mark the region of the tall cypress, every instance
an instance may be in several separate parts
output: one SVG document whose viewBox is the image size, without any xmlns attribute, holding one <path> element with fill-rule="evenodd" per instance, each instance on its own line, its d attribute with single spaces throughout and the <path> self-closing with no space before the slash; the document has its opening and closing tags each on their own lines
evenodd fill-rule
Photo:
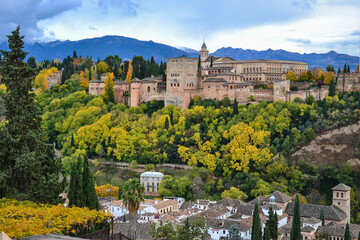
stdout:
<svg viewBox="0 0 360 240">
<path fill-rule="evenodd" d="M 233 105 L 233 115 L 237 115 L 238 113 L 238 104 L 236 98 L 235 99 Z"/>
<path fill-rule="evenodd" d="M 321 208 L 320 219 L 322 222 L 322 226 L 326 226 L 325 225 L 324 213 L 322 209 Z"/>
<path fill-rule="evenodd" d="M 252 229 L 251 240 L 260 240 L 262 239 L 262 235 L 261 224 L 258 205 L 256 202 L 253 213 Z"/>
<path fill-rule="evenodd" d="M 345 63 L 344 66 L 343 73 L 347 73 L 347 67 Z"/>
<path fill-rule="evenodd" d="M 278 225 L 277 220 L 278 222 L 276 212 L 274 214 L 274 210 L 273 212 L 272 207 L 270 207 L 269 212 L 269 216 L 266 224 L 270 234 L 270 238 L 273 239 L 277 239 L 277 231 Z"/>
<path fill-rule="evenodd" d="M 1 66 L 2 81 L 6 86 L 8 93 L 4 98 L 5 102 L 5 117 L 7 122 L 0 128 L 0 144 L 1 148 L 0 155 L 0 198 L 5 197 L 11 197 L 23 200 L 31 200 L 37 202 L 58 204 L 60 201 L 59 195 L 61 191 L 61 186 L 59 179 L 61 164 L 55 157 L 53 146 L 45 143 L 41 125 L 41 121 L 40 112 L 34 100 L 34 93 L 31 93 L 35 72 L 23 61 L 28 53 L 23 51 L 24 45 L 23 36 L 20 36 L 20 28 L 19 26 L 8 36 L 8 43 L 10 51 L 1 51 L 3 58 Z"/>
<path fill-rule="evenodd" d="M 329 94 L 328 95 L 332 97 L 335 96 L 335 84 L 334 79 L 331 79 L 329 86 Z"/>
<path fill-rule="evenodd" d="M 200 55 L 199 53 L 198 62 L 198 71 L 200 71 L 201 65 L 201 60 Z"/>
<path fill-rule="evenodd" d="M 268 227 L 267 223 L 264 229 L 263 240 L 270 240 L 271 239 L 271 235 L 269 229 L 269 225 Z"/>
<path fill-rule="evenodd" d="M 346 224 L 346 225 L 344 237 L 344 240 L 351 240 L 351 237 L 349 227 L 349 223 Z"/>
<path fill-rule="evenodd" d="M 350 71 L 350 67 L 348 63 L 347 69 L 347 73 L 352 73 Z"/>
<path fill-rule="evenodd" d="M 168 130 L 169 128 L 169 120 L 167 115 L 166 117 L 164 127 L 164 129 Z"/>
<path fill-rule="evenodd" d="M 290 236 L 290 240 L 302 240 L 301 229 L 300 209 L 300 204 L 299 197 L 300 196 L 296 195 L 296 200 L 295 200 L 293 217 L 292 224 L 291 232 Z"/>
<path fill-rule="evenodd" d="M 84 206 L 86 206 L 90 208 L 90 209 L 94 209 L 99 210 L 100 207 L 98 199 L 96 192 L 95 187 L 93 176 L 90 170 L 88 159 L 89 158 L 85 157 L 83 165 L 83 171 L 82 178 L 83 188 L 84 198 L 85 196 Z"/>
<path fill-rule="evenodd" d="M 85 203 L 85 198 L 83 190 L 83 186 L 82 167 L 82 161 L 80 156 L 79 155 L 77 162 L 72 165 L 70 182 L 68 195 L 69 203 L 70 208 L 71 206 L 84 207 Z"/>
</svg>

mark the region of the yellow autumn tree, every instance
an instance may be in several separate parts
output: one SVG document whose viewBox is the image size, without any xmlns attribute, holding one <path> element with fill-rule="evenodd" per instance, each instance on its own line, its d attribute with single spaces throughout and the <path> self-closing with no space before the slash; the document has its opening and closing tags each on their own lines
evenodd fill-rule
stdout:
<svg viewBox="0 0 360 240">
<path fill-rule="evenodd" d="M 225 139 L 229 139 L 231 141 L 222 148 L 226 152 L 223 161 L 223 168 L 226 174 L 230 174 L 233 170 L 240 171 L 247 173 L 250 169 L 250 162 L 256 167 L 263 166 L 269 162 L 272 158 L 272 154 L 269 148 L 268 148 L 270 133 L 269 131 L 257 130 L 256 132 L 252 127 L 242 122 L 232 126 L 228 131 L 224 131 L 223 135 Z"/>
<path fill-rule="evenodd" d="M 87 72 L 82 71 L 80 71 L 80 76 L 79 74 L 80 80 L 80 86 L 88 88 L 89 86 L 89 78 L 87 77 L 89 73 L 88 72 L 90 72 L 86 69 Z"/>
<path fill-rule="evenodd" d="M 104 83 L 105 83 L 104 92 L 104 98 L 106 102 L 110 102 L 115 103 L 114 83 L 113 79 L 115 78 L 113 73 L 108 73 L 105 78 Z"/>
<path fill-rule="evenodd" d="M 336 73 L 332 72 L 326 72 L 325 75 L 324 84 L 329 85 L 331 81 L 334 77 L 334 74 Z"/>
<path fill-rule="evenodd" d="M 99 62 L 96 66 L 98 76 L 99 75 L 103 74 L 109 72 L 110 72 L 110 68 L 106 62 Z"/>
<path fill-rule="evenodd" d="M 48 89 L 48 77 L 53 74 L 53 73 L 58 71 L 57 68 L 53 67 L 49 69 L 44 69 L 39 72 L 39 73 L 35 78 L 35 87 L 42 90 Z"/>
<path fill-rule="evenodd" d="M 126 78 L 126 81 L 130 83 L 131 82 L 133 69 L 132 64 L 132 59 L 129 63 L 129 66 Z"/>
<path fill-rule="evenodd" d="M 289 71 L 287 75 L 286 74 L 286 79 L 292 81 L 290 82 L 295 82 L 297 80 L 297 76 L 296 75 L 293 71 Z"/>
<path fill-rule="evenodd" d="M 5 84 L 0 84 L 0 96 L 4 95 L 6 92 L 6 88 Z"/>
<path fill-rule="evenodd" d="M 95 189 L 98 197 L 106 197 L 111 196 L 116 198 L 117 201 L 118 199 L 119 187 L 115 186 L 112 185 L 108 183 L 108 184 L 100 186 L 95 185 Z"/>
</svg>

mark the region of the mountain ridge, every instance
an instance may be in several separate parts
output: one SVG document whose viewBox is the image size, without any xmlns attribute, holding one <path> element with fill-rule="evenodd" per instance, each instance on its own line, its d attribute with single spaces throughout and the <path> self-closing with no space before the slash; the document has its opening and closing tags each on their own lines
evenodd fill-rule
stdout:
<svg viewBox="0 0 360 240">
<path fill-rule="evenodd" d="M 117 55 L 125 60 L 131 59 L 136 55 L 141 55 L 145 59 L 149 59 L 153 56 L 156 62 L 165 61 L 169 57 L 176 57 L 185 56 L 198 58 L 198 51 L 187 47 L 177 47 L 155 42 L 151 40 L 145 41 L 134 38 L 114 35 L 107 35 L 100 37 L 90 38 L 73 41 L 67 40 L 62 41 L 58 40 L 45 43 L 41 43 L 25 44 L 25 50 L 30 52 L 29 56 L 34 56 L 37 61 L 59 59 L 65 59 L 68 55 L 72 56 L 74 49 L 78 56 L 91 56 L 95 61 L 98 57 L 102 59 L 109 55 Z M 284 60 L 301 61 L 307 63 L 310 69 L 314 67 L 320 67 L 324 69 L 328 63 L 336 68 L 343 68 L 344 64 L 349 64 L 353 71 L 359 63 L 359 58 L 345 54 L 339 54 L 332 50 L 327 53 L 306 53 L 302 54 L 295 52 L 290 52 L 282 49 L 274 50 L 270 48 L 266 50 L 259 50 L 225 47 L 221 47 L 211 54 L 215 56 L 220 57 L 228 56 L 238 60 L 261 59 L 269 59 Z M 0 43 L 0 49 L 7 49 L 7 43 Z"/>
</svg>

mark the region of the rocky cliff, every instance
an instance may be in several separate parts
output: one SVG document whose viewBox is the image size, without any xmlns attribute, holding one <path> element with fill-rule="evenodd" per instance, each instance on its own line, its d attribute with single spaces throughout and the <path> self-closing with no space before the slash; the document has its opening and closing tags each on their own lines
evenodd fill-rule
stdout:
<svg viewBox="0 0 360 240">
<path fill-rule="evenodd" d="M 359 122 L 342 127 L 333 130 L 327 131 L 317 136 L 314 140 L 298 149 L 295 153 L 291 155 L 290 160 L 295 161 L 301 160 L 305 160 L 306 162 L 316 164 L 314 165 L 320 166 L 325 162 L 333 166 L 338 166 L 347 163 L 355 167 L 360 167 L 360 120 Z"/>
</svg>

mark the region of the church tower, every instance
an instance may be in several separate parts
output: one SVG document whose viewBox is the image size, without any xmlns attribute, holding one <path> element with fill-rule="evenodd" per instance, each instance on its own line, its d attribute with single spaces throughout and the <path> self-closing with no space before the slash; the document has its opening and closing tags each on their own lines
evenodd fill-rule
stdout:
<svg viewBox="0 0 360 240">
<path fill-rule="evenodd" d="M 200 60 L 202 63 L 208 58 L 209 54 L 209 52 L 205 43 L 205 41 L 204 41 L 199 52 L 200 56 Z"/>
<path fill-rule="evenodd" d="M 332 188 L 333 194 L 333 196 L 332 205 L 337 207 L 343 211 L 347 216 L 347 222 L 351 223 L 350 222 L 350 208 L 351 210 L 350 201 L 350 191 L 352 189 L 348 186 L 342 183 L 341 183 L 336 186 Z"/>
</svg>

